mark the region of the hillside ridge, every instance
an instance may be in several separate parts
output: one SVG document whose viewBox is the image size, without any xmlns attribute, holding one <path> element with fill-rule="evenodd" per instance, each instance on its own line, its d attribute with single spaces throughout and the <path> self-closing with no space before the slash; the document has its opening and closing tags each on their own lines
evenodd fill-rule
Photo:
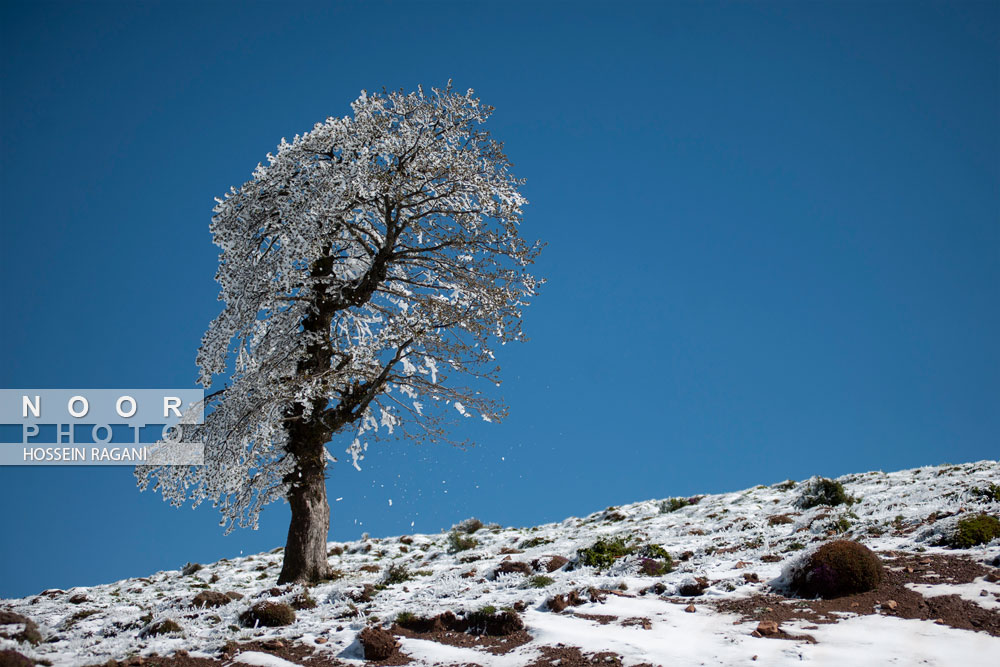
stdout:
<svg viewBox="0 0 1000 667">
<path fill-rule="evenodd" d="M 395 644 L 381 664 L 569 665 L 574 664 L 744 664 L 756 656 L 769 665 L 835 659 L 875 665 L 893 659 L 976 666 L 1000 649 L 1000 539 L 967 548 L 947 547 L 963 517 L 1000 514 L 1000 495 L 989 495 L 1000 477 L 998 460 L 897 471 L 848 474 L 836 479 L 843 488 L 842 504 L 810 506 L 806 498 L 824 488 L 816 478 L 711 495 L 641 501 L 530 528 L 503 527 L 470 519 L 445 532 L 328 543 L 335 579 L 311 587 L 274 585 L 281 563 L 281 549 L 96 586 L 46 591 L 26 598 L 0 600 L 0 648 L 41 664 L 254 664 L 271 666 L 365 664 L 362 634 Z M 863 595 L 827 601 L 796 600 L 783 586 L 790 568 L 816 547 L 839 538 L 860 541 L 879 555 L 888 573 L 882 588 Z M 295 620 L 285 625 L 266 627 L 262 607 L 288 605 Z"/>
</svg>

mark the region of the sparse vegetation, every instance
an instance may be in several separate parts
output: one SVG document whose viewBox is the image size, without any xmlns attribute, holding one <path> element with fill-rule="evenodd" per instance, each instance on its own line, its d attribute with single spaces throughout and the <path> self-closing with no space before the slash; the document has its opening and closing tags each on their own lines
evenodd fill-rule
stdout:
<svg viewBox="0 0 1000 667">
<path fill-rule="evenodd" d="M 478 546 L 478 541 L 474 538 L 457 530 L 453 530 L 448 536 L 449 548 L 452 553 L 469 550 Z"/>
<path fill-rule="evenodd" d="M 551 543 L 551 539 L 539 537 L 535 537 L 522 541 L 518 546 L 518 548 L 524 550 L 533 548 Z"/>
<path fill-rule="evenodd" d="M 1000 485 L 991 482 L 988 486 L 980 488 L 972 488 L 969 492 L 974 499 L 980 502 L 1000 502 Z"/>
<path fill-rule="evenodd" d="M 646 576 L 661 576 L 670 572 L 673 568 L 672 560 L 669 560 L 669 555 L 667 560 L 658 560 L 644 557 L 640 561 L 640 573 Z"/>
<path fill-rule="evenodd" d="M 528 578 L 528 585 L 533 588 L 544 588 L 556 582 L 554 578 L 544 575 L 536 575 Z"/>
<path fill-rule="evenodd" d="M 412 579 L 413 575 L 403 564 L 396 563 L 389 566 L 386 570 L 381 583 L 383 587 L 393 585 L 399 584 Z"/>
<path fill-rule="evenodd" d="M 852 524 L 845 516 L 841 516 L 831 521 L 826 525 L 826 529 L 838 534 L 847 532 L 850 528 Z"/>
</svg>

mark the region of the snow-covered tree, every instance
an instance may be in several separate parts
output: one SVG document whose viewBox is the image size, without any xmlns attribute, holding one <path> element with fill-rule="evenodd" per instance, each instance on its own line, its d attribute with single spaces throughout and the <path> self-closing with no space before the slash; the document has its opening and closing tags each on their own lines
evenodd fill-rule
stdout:
<svg viewBox="0 0 1000 667">
<path fill-rule="evenodd" d="M 541 283 L 527 271 L 541 247 L 518 236 L 524 199 L 502 146 L 480 127 L 492 113 L 472 92 L 456 93 L 450 84 L 443 90 L 370 94 L 363 91 L 349 117 L 330 118 L 289 142 L 284 140 L 245 184 L 218 200 L 210 230 L 221 250 L 217 275 L 224 307 L 204 336 L 198 355 L 202 386 L 226 385 L 207 395 L 205 424 L 186 427 L 205 444 L 205 465 L 137 468 L 140 489 L 151 484 L 176 505 L 209 500 L 221 509 L 223 526 L 255 526 L 263 505 L 283 497 L 291 504 L 291 519 L 279 582 L 320 580 L 329 574 L 326 545 L 330 521 L 324 470 L 335 458 L 327 449 L 346 445 L 356 467 L 370 442 L 388 436 L 446 441 L 449 421 L 463 418 L 502 419 L 506 408 L 480 391 L 499 383 L 494 346 L 521 339 L 521 311 Z M 231 367 L 228 381 L 217 379 Z"/>
</svg>

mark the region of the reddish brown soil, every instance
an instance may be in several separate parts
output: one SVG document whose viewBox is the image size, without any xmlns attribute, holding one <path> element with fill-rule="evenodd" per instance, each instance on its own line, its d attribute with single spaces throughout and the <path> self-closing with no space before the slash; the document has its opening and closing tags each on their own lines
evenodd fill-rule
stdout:
<svg viewBox="0 0 1000 667">
<path fill-rule="evenodd" d="M 926 555 L 895 552 L 880 553 L 886 567 L 885 580 L 876 590 L 829 600 L 807 600 L 788 598 L 772 594 L 762 594 L 740 599 L 715 601 L 710 604 L 720 611 L 739 614 L 744 620 L 771 620 L 779 623 L 792 620 L 804 620 L 816 623 L 836 623 L 839 619 L 835 612 L 848 612 L 861 615 L 882 614 L 909 619 L 931 620 L 955 628 L 984 632 L 993 636 L 1000 636 L 1000 613 L 954 595 L 926 597 L 905 587 L 908 583 L 967 583 L 991 573 L 992 569 L 962 556 Z M 893 610 L 890 600 L 896 603 Z"/>
<path fill-rule="evenodd" d="M 574 611 L 573 616 L 581 618 L 595 622 L 601 625 L 606 625 L 619 620 L 619 617 L 614 615 L 590 614 L 575 612 Z"/>
<path fill-rule="evenodd" d="M 589 654 L 585 654 L 575 647 L 569 647 L 561 644 L 554 646 L 548 646 L 540 647 L 541 656 L 533 662 L 529 663 L 526 667 L 550 667 L 557 664 L 561 667 L 588 667 L 594 665 L 604 665 L 610 667 L 621 667 L 623 664 L 621 656 L 611 652 L 601 652 Z M 649 663 L 644 663 L 633 667 L 655 667 Z"/>
<path fill-rule="evenodd" d="M 276 656 L 294 663 L 311 667 L 348 667 L 348 663 L 339 660 L 319 646 L 278 640 L 241 643 L 231 642 L 218 658 L 205 658 L 189 656 L 184 650 L 170 656 L 134 657 L 119 662 L 111 661 L 95 667 L 217 667 L 224 664 L 230 664 L 234 656 L 247 651 L 256 651 Z M 409 657 L 398 651 L 387 660 L 368 661 L 376 665 L 390 667 L 405 665 L 412 661 Z"/>
<path fill-rule="evenodd" d="M 394 624 L 389 630 L 396 636 L 427 640 L 451 646 L 477 649 L 496 655 L 501 655 L 509 652 L 531 641 L 532 637 L 527 631 L 521 630 L 505 636 L 473 635 L 463 632 L 438 629 L 430 629 L 424 632 L 418 632 L 400 627 Z"/>
</svg>

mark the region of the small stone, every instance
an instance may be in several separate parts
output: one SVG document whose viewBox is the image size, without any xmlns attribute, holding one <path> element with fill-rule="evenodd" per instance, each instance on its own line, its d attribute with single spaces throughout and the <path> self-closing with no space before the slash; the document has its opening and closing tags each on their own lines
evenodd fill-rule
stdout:
<svg viewBox="0 0 1000 667">
<path fill-rule="evenodd" d="M 761 621 L 758 626 L 756 631 L 763 636 L 771 636 L 779 634 L 779 624 L 775 621 Z"/>
<path fill-rule="evenodd" d="M 986 597 L 989 595 L 988 591 L 984 589 L 985 590 L 981 590 L 980 595 L 982 597 Z"/>
<path fill-rule="evenodd" d="M 944 619 L 939 618 L 935 620 L 934 623 L 940 625 L 945 625 L 946 623 L 944 620 Z"/>
<path fill-rule="evenodd" d="M 898 606 L 898 603 L 894 600 L 888 600 L 885 604 L 885 606 L 889 608 L 891 610 L 896 610 Z"/>
<path fill-rule="evenodd" d="M 316 644 L 325 644 L 328 642 L 327 638 L 323 637 L 318 637 L 314 640 Z"/>
<path fill-rule="evenodd" d="M 693 604 L 689 604 L 684 610 L 685 612 L 692 613 L 696 612 L 696 608 Z"/>
</svg>

